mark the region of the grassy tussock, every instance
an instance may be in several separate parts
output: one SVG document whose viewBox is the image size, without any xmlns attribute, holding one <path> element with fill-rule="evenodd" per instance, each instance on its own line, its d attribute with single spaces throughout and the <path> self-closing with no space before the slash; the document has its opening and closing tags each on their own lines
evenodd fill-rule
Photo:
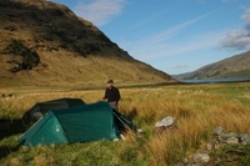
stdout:
<svg viewBox="0 0 250 166">
<path fill-rule="evenodd" d="M 30 164 L 37 165 L 44 163 L 47 165 L 72 165 L 76 164 L 85 165 L 93 162 L 97 165 L 135 165 L 173 165 L 185 156 L 188 157 L 202 146 L 204 142 L 210 139 L 213 128 L 217 126 L 222 126 L 228 131 L 238 132 L 242 133 L 250 131 L 250 123 L 249 119 L 250 115 L 250 106 L 245 103 L 249 103 L 249 95 L 250 83 L 241 83 L 237 84 L 229 84 L 186 86 L 172 86 L 153 88 L 121 89 L 122 100 L 119 107 L 121 112 L 131 118 L 137 125 L 145 130 L 145 134 L 139 137 L 134 133 L 126 133 L 126 141 L 114 142 L 109 142 L 103 141 L 92 143 L 54 146 L 52 147 L 36 147 L 28 150 L 24 147 L 11 154 L 4 160 L 0 160 L 3 164 L 20 165 Z M 52 92 L 37 92 L 17 93 L 11 98 L 8 99 L 0 98 L 0 118 L 20 118 L 24 112 L 37 102 L 39 102 L 64 97 L 73 97 L 82 98 L 85 102 L 90 103 L 100 100 L 103 95 L 103 91 L 97 90 L 90 91 Z M 172 116 L 176 118 L 176 122 L 175 127 L 162 134 L 157 134 L 154 130 L 154 124 L 166 116 Z M 8 144 L 19 135 L 0 140 L 0 146 Z"/>
</svg>

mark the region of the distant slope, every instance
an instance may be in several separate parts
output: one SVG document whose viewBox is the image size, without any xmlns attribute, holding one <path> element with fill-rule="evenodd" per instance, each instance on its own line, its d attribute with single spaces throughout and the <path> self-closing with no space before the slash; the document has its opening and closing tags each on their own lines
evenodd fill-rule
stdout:
<svg viewBox="0 0 250 166">
<path fill-rule="evenodd" d="M 66 7 L 56 3 L 43 0 L 36 1 L 26 0 L 2 0 L 0 4 L 0 64 L 1 68 L 0 73 L 0 87 L 9 86 L 96 86 L 103 85 L 107 79 L 112 78 L 120 85 L 166 82 L 176 81 L 165 73 L 155 69 L 148 65 L 132 58 L 128 53 L 120 48 L 91 23 L 83 19 L 78 17 Z M 40 62 L 37 66 L 27 67 L 20 66 L 24 61 L 30 63 L 34 57 L 26 57 L 26 50 L 23 57 L 6 52 L 6 47 L 14 40 L 21 40 L 27 48 L 39 55 Z M 15 65 L 19 65 L 15 68 L 24 69 L 15 73 L 10 71 Z"/>
<path fill-rule="evenodd" d="M 221 61 L 203 67 L 193 72 L 187 73 L 182 74 L 174 76 L 176 79 L 181 80 L 190 80 L 195 79 L 193 80 L 204 79 L 224 78 L 250 78 L 250 51 L 237 55 L 236 55 Z"/>
</svg>

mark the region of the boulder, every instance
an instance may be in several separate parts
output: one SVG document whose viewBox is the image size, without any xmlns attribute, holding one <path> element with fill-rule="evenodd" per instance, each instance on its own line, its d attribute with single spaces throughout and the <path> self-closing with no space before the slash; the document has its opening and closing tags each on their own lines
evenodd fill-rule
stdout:
<svg viewBox="0 0 250 166">
<path fill-rule="evenodd" d="M 223 129 L 224 131 L 223 127 L 219 126 L 220 127 L 216 127 L 213 131 L 213 134 L 215 139 L 220 142 L 222 141 L 221 136 L 223 133 Z"/>
<path fill-rule="evenodd" d="M 213 131 L 213 134 L 216 136 L 218 136 L 222 134 L 224 129 L 222 128 L 224 127 L 218 126 L 220 127 L 216 127 Z"/>
<path fill-rule="evenodd" d="M 220 138 L 222 139 L 220 141 L 225 143 L 232 144 L 238 144 L 239 143 L 239 139 L 235 133 L 222 133 Z"/>
<path fill-rule="evenodd" d="M 224 141 L 228 144 L 238 144 L 239 142 L 239 141 L 238 137 L 234 136 L 230 137 L 229 137 Z"/>
<path fill-rule="evenodd" d="M 154 133 L 158 134 L 162 134 L 164 132 L 168 131 L 170 128 L 171 130 L 175 121 L 175 119 L 173 117 L 169 116 L 166 117 L 162 119 L 163 120 L 157 122 L 155 125 Z"/>
<path fill-rule="evenodd" d="M 175 118 L 171 117 L 172 116 L 168 116 L 164 118 L 160 121 L 155 124 L 155 127 L 169 127 L 173 125 L 175 121 Z"/>
<path fill-rule="evenodd" d="M 250 134 L 244 134 L 240 135 L 240 140 L 241 144 L 246 145 L 248 143 L 250 143 Z"/>
<path fill-rule="evenodd" d="M 193 159 L 195 163 L 208 163 L 210 160 L 210 156 L 206 153 L 196 153 L 195 155 L 194 153 Z"/>
</svg>

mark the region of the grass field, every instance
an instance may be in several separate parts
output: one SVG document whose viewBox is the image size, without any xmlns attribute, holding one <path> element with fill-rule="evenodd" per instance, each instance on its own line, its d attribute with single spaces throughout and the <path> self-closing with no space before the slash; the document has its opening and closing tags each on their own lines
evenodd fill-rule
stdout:
<svg viewBox="0 0 250 166">
<path fill-rule="evenodd" d="M 135 124 L 142 128 L 145 132 L 144 136 L 139 136 L 134 133 L 127 133 L 125 141 L 114 142 L 105 140 L 91 143 L 78 143 L 63 145 L 40 146 L 31 148 L 23 147 L 17 147 L 17 139 L 26 128 L 15 123 L 21 118 L 25 111 L 38 102 L 64 97 L 73 97 L 82 98 L 85 102 L 90 103 L 100 100 L 104 92 L 103 90 L 73 91 L 25 91 L 1 91 L 5 97 L 0 97 L 0 123 L 1 127 L 0 138 L 0 165 L 33 165 L 37 166 L 44 165 L 112 165 L 147 165 L 151 166 L 156 165 L 173 165 L 185 157 L 189 157 L 194 153 L 200 150 L 205 143 L 211 139 L 213 129 L 217 126 L 222 126 L 228 131 L 232 131 L 238 133 L 250 132 L 250 83 L 229 83 L 227 84 L 182 85 L 178 85 L 138 88 L 125 88 L 121 89 L 122 99 L 120 103 L 120 111 L 132 119 Z M 161 134 L 154 133 L 154 124 L 166 116 L 172 116 L 176 118 L 176 128 Z"/>
</svg>

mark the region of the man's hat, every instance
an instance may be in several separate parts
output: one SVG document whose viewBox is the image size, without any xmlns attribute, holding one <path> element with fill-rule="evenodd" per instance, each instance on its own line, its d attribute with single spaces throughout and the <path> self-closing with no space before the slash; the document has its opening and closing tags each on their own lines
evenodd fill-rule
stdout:
<svg viewBox="0 0 250 166">
<path fill-rule="evenodd" d="M 108 83 L 113 83 L 115 82 L 111 79 L 106 82 Z"/>
</svg>

